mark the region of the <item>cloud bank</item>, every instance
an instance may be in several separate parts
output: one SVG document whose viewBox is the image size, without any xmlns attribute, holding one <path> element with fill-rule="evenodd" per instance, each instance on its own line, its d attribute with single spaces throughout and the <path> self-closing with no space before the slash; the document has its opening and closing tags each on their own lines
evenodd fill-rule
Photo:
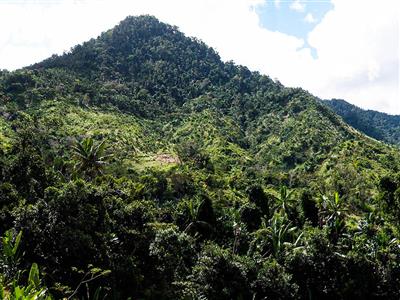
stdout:
<svg viewBox="0 0 400 300">
<path fill-rule="evenodd" d="M 274 32 L 262 27 L 257 10 L 260 5 L 269 6 L 279 5 L 281 1 L 273 0 L 115 0 L 90 0 L 14 1 L 0 0 L 0 68 L 15 69 L 40 61 L 55 53 L 62 53 L 74 45 L 89 39 L 112 27 L 128 15 L 151 14 L 163 21 L 177 26 L 188 35 L 197 37 L 216 49 L 224 60 L 231 60 L 278 79 L 285 85 L 305 88 L 317 96 L 323 98 L 342 98 L 359 106 L 400 115 L 399 74 L 399 14 L 397 0 L 376 1 L 372 0 L 332 0 L 334 7 L 308 35 L 308 44 L 317 51 L 317 58 L 313 58 L 309 48 L 303 47 L 306 41 L 280 32 Z M 290 5 L 309 21 L 306 2 L 295 0 Z"/>
</svg>

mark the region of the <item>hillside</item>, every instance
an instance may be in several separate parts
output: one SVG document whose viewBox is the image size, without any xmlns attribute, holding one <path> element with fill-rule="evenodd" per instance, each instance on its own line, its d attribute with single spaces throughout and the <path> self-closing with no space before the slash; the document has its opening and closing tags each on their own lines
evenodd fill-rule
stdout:
<svg viewBox="0 0 400 300">
<path fill-rule="evenodd" d="M 28 270 L 34 261 L 40 266 L 42 281 L 33 286 L 37 290 L 44 285 L 54 298 L 95 299 L 206 299 L 356 299 L 374 298 L 397 299 L 400 288 L 399 274 L 400 154 L 399 149 L 368 138 L 350 126 L 307 91 L 285 87 L 266 76 L 230 62 L 223 63 L 216 52 L 197 39 L 187 37 L 175 27 L 162 23 L 152 16 L 127 17 L 114 28 L 64 54 L 14 72 L 0 71 L 0 229 L 12 236 L 8 243 L 13 245 L 13 236 L 22 231 L 19 255 L 3 252 L 0 267 L 7 293 L 20 270 Z"/>
<path fill-rule="evenodd" d="M 335 99 L 323 101 L 323 102 L 333 109 L 335 112 L 343 118 L 345 122 L 369 136 L 387 143 L 400 145 L 400 116 L 394 115 L 390 115 L 371 110 L 364 110 L 343 100 Z"/>
</svg>

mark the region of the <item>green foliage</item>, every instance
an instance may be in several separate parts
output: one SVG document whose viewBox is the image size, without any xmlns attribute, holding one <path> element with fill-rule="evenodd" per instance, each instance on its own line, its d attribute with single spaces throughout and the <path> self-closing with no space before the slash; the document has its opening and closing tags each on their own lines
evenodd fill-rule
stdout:
<svg viewBox="0 0 400 300">
<path fill-rule="evenodd" d="M 292 192 L 288 192 L 288 191 L 286 186 L 281 186 L 279 190 L 279 195 L 276 199 L 276 205 L 275 209 L 277 209 L 282 213 L 287 213 L 290 208 L 291 208 L 291 204 L 293 201 L 292 196 Z"/>
<path fill-rule="evenodd" d="M 262 256 L 271 255 L 277 259 L 281 258 L 287 249 L 294 250 L 299 248 L 301 244 L 302 233 L 296 235 L 297 228 L 291 224 L 292 223 L 285 218 L 287 217 L 277 214 L 275 214 L 268 222 L 264 219 L 262 223 L 261 228 L 253 233 L 253 246 Z"/>
<path fill-rule="evenodd" d="M 39 269 L 37 264 L 33 263 L 31 267 L 29 272 L 29 276 L 27 281 L 27 285 L 23 286 L 18 284 L 16 279 L 11 283 L 5 283 L 1 278 L 0 287 L 0 299 L 5 300 L 51 300 L 52 298 L 48 293 L 47 288 L 41 287 L 39 275 Z"/>
<path fill-rule="evenodd" d="M 209 159 L 209 158 L 205 153 L 201 151 L 198 144 L 191 142 L 186 142 L 186 143 L 178 145 L 176 151 L 181 162 L 186 163 L 188 162 L 200 168 L 204 168 L 208 166 L 210 164 Z"/>
<path fill-rule="evenodd" d="M 301 204 L 302 210 L 304 217 L 307 221 L 310 221 L 313 226 L 317 226 L 319 219 L 319 211 L 317 206 L 317 202 L 313 199 L 312 198 L 312 194 L 307 191 L 304 191 L 301 195 Z"/>
<path fill-rule="evenodd" d="M 2 281 L 1 296 L 6 299 L 47 299 L 49 290 L 56 299 L 385 299 L 399 299 L 400 257 L 400 152 L 397 148 L 375 141 L 355 130 L 313 96 L 302 89 L 287 88 L 265 76 L 229 62 L 223 63 L 216 52 L 197 39 L 186 37 L 175 27 L 164 24 L 151 16 L 129 17 L 114 28 L 60 56 L 54 56 L 38 64 L 14 72 L 0 71 L 0 228 L 4 234 L 0 256 Z M 41 278 L 35 261 L 41 266 Z"/>
<path fill-rule="evenodd" d="M 15 237 L 11 230 L 10 230 L 5 232 L 1 240 L 1 245 L 0 268 L 1 272 L 0 279 L 0 299 L 9 300 L 51 300 L 51 297 L 48 293 L 47 288 L 41 286 L 41 281 L 39 275 L 39 266 L 35 263 L 32 264 L 28 276 L 26 285 L 20 285 L 20 278 L 23 273 L 20 269 L 20 265 L 19 265 L 21 256 L 19 252 L 22 234 L 21 230 Z"/>
<path fill-rule="evenodd" d="M 210 237 L 214 231 L 213 225 L 215 225 L 216 220 L 212 203 L 210 198 L 204 195 L 203 195 L 200 203 L 195 208 L 193 200 L 186 201 L 189 215 L 189 220 L 188 224 L 185 229 L 186 233 L 199 236 L 204 238 L 205 237 Z"/>
<path fill-rule="evenodd" d="M 264 262 L 258 272 L 257 277 L 252 284 L 252 287 L 255 291 L 254 295 L 254 299 L 294 299 L 298 298 L 298 286 L 292 282 L 292 277 L 277 261 L 273 259 L 269 259 Z"/>
<path fill-rule="evenodd" d="M 249 276 L 251 263 L 248 259 L 233 255 L 228 251 L 222 249 L 217 246 L 210 244 L 211 245 L 206 245 L 193 269 L 193 276 L 191 280 L 194 284 L 197 295 L 202 296 L 208 299 L 230 299 L 234 298 L 239 299 L 246 299 L 251 298 L 251 294 Z M 230 284 L 226 284 L 228 281 Z"/>
<path fill-rule="evenodd" d="M 334 99 L 327 101 L 322 102 L 331 108 L 349 124 L 367 135 L 374 138 L 388 143 L 400 145 L 400 117 L 374 111 L 370 110 L 365 110 L 339 99 Z"/>
<path fill-rule="evenodd" d="M 159 230 L 150 246 L 150 255 L 156 259 L 156 267 L 159 275 L 154 278 L 158 283 L 159 291 L 157 292 L 160 297 L 168 298 L 173 296 L 178 291 L 170 286 L 184 279 L 190 272 L 195 260 L 196 251 L 194 245 L 194 240 L 188 235 L 179 231 L 172 227 L 163 230 Z"/>
<path fill-rule="evenodd" d="M 105 164 L 108 157 L 104 154 L 105 150 L 106 141 L 102 141 L 96 146 L 92 138 L 84 138 L 81 142 L 77 142 L 73 148 L 74 154 L 79 162 L 75 165 L 77 172 L 78 172 L 92 178 L 98 175 L 103 173 L 103 169 Z"/>
<path fill-rule="evenodd" d="M 19 272 L 20 254 L 20 244 L 22 235 L 22 231 L 15 235 L 12 230 L 7 230 L 4 234 L 1 239 L 1 250 L 0 263 L 1 273 L 5 280 L 9 280 L 17 276 Z"/>
<path fill-rule="evenodd" d="M 396 174 L 392 174 L 382 177 L 379 182 L 379 188 L 380 192 L 379 197 L 380 203 L 388 215 L 392 216 L 397 223 L 400 216 L 400 173 Z"/>
</svg>

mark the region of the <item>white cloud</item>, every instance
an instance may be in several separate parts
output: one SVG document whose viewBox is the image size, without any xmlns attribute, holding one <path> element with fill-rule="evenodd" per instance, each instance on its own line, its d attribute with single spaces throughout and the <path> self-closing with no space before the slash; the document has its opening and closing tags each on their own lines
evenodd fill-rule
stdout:
<svg viewBox="0 0 400 300">
<path fill-rule="evenodd" d="M 294 10 L 298 12 L 304 12 L 305 10 L 305 6 L 304 4 L 299 1 L 301 0 L 295 0 L 291 3 L 290 8 L 290 9 Z"/>
<path fill-rule="evenodd" d="M 182 31 L 191 36 L 196 36 L 217 50 L 224 60 L 232 60 L 278 79 L 287 86 L 300 86 L 323 98 L 343 98 L 362 107 L 400 114 L 399 79 L 399 35 L 396 0 L 384 0 L 385 4 L 372 0 L 333 0 L 334 9 L 327 14 L 309 35 L 309 44 L 317 50 L 318 58 L 313 60 L 309 49 L 303 47 L 305 41 L 292 36 L 262 28 L 255 7 L 266 4 L 266 0 L 112 0 L 60 0 L 56 2 L 31 1 L 27 4 L 0 3 L 0 68 L 14 69 L 37 62 L 55 53 L 61 53 L 76 44 L 89 39 L 112 27 L 128 15 L 152 14 L 165 22 L 179 26 Z"/>
<path fill-rule="evenodd" d="M 399 73 L 399 30 L 398 7 L 397 1 L 387 0 L 380 2 L 369 0 L 355 0 L 351 1 L 333 0 L 334 10 L 330 11 L 309 35 L 309 42 L 311 46 L 316 48 L 318 52 L 318 59 L 315 63 L 317 72 L 323 76 L 324 80 L 318 84 L 307 83 L 306 86 L 316 94 L 325 97 L 340 97 L 346 99 L 362 107 L 400 114 Z"/>
<path fill-rule="evenodd" d="M 274 4 L 277 9 L 279 9 L 280 8 L 281 0 L 274 0 Z"/>
<path fill-rule="evenodd" d="M 310 23 L 316 23 L 317 21 L 311 13 L 309 13 L 305 16 L 304 20 L 305 22 Z"/>
</svg>

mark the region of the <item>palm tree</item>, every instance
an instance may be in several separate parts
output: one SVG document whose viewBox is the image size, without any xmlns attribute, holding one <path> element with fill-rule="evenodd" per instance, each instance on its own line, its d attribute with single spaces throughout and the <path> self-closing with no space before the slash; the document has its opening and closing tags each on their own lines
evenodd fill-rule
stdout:
<svg viewBox="0 0 400 300">
<path fill-rule="evenodd" d="M 75 169 L 82 174 L 91 178 L 92 178 L 102 173 L 107 160 L 111 155 L 104 155 L 105 149 L 105 140 L 96 145 L 95 144 L 93 139 L 89 137 L 84 139 L 80 142 L 77 142 L 75 146 L 73 146 L 74 155 L 78 160 L 77 164 L 75 165 Z"/>
</svg>

